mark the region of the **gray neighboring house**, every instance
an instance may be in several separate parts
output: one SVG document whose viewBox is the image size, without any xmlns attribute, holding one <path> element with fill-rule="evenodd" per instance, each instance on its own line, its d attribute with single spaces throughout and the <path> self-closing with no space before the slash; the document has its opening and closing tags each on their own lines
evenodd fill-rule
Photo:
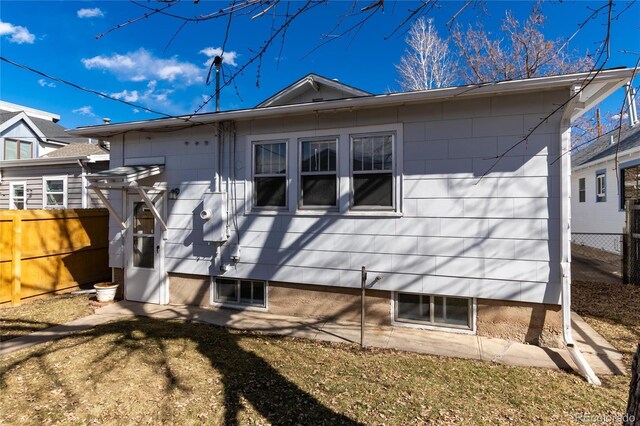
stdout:
<svg viewBox="0 0 640 426">
<path fill-rule="evenodd" d="M 345 321 L 360 320 L 361 266 L 368 268 L 367 320 L 372 323 L 505 338 L 548 346 L 566 345 L 583 374 L 597 380 L 572 341 L 570 313 L 570 157 L 563 154 L 570 151 L 571 122 L 630 80 L 633 69 L 615 69 L 593 74 L 583 73 L 414 92 L 372 95 L 336 81 L 309 74 L 255 108 L 78 128 L 72 134 L 110 141 L 111 169 L 87 176 L 92 191 L 109 191 L 108 206 L 111 213 L 109 262 L 128 300 L 162 304 L 194 304 Z"/>
<path fill-rule="evenodd" d="M 103 207 L 96 195 L 86 190 L 85 174 L 108 168 L 109 159 L 108 150 L 84 137 L 75 137 L 66 132 L 64 128 L 57 123 L 60 119 L 58 115 L 18 105 L 0 101 L 0 209 L 34 209 Z"/>
</svg>

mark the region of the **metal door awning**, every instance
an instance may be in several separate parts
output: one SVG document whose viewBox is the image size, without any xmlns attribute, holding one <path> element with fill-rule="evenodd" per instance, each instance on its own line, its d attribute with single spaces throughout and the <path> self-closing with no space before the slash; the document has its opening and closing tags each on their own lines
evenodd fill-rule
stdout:
<svg viewBox="0 0 640 426">
<path fill-rule="evenodd" d="M 157 186 L 149 187 L 139 186 L 138 180 L 157 175 L 161 173 L 164 169 L 164 164 L 152 164 L 148 165 L 134 165 L 122 166 L 86 175 L 86 179 L 89 183 L 87 188 L 93 190 L 103 203 L 118 224 L 122 229 L 126 229 L 126 224 L 109 201 L 102 191 L 103 189 L 112 190 L 124 190 L 133 189 L 137 191 L 160 225 L 163 231 L 167 231 L 167 226 L 165 222 L 155 206 L 148 192 L 166 191 L 166 188 L 162 188 Z"/>
</svg>

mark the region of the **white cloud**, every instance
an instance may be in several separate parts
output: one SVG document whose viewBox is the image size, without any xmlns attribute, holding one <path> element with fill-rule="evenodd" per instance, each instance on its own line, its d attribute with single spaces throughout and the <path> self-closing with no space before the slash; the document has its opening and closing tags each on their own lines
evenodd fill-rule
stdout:
<svg viewBox="0 0 640 426">
<path fill-rule="evenodd" d="M 42 87 L 48 87 L 52 88 L 56 87 L 55 83 L 51 82 L 48 82 L 44 79 L 40 79 L 36 82 Z"/>
<path fill-rule="evenodd" d="M 101 55 L 90 58 L 81 59 L 86 69 L 98 69 L 111 72 L 120 80 L 137 82 L 154 79 L 180 83 L 190 85 L 203 82 L 206 70 L 191 63 L 179 61 L 175 56 L 169 59 L 163 59 L 155 57 L 147 50 L 141 48 L 135 51 L 124 54 L 115 54 L 108 56 Z"/>
<path fill-rule="evenodd" d="M 96 115 L 93 111 L 93 110 L 92 106 L 82 106 L 82 107 L 72 110 L 72 112 L 77 114 L 91 117 L 95 117 Z"/>
<path fill-rule="evenodd" d="M 140 113 L 140 110 L 137 108 L 133 108 L 133 110 L 132 110 L 134 114 L 136 114 Z"/>
<path fill-rule="evenodd" d="M 77 17 L 80 18 L 84 18 L 103 17 L 104 13 L 98 8 L 82 8 L 77 11 Z"/>
<path fill-rule="evenodd" d="M 221 47 L 214 48 L 212 47 L 208 47 L 201 50 L 199 53 L 203 54 L 209 58 L 204 64 L 208 67 L 210 66 L 215 56 L 222 56 L 223 52 Z M 233 66 L 237 66 L 236 60 L 238 56 L 237 52 L 233 51 L 224 52 L 223 59 L 223 63 Z"/>
<path fill-rule="evenodd" d="M 129 90 L 124 90 L 122 91 L 117 93 L 113 93 L 110 95 L 114 98 L 118 99 L 122 99 L 127 102 L 134 102 L 138 101 L 139 97 L 139 94 L 137 90 L 127 91 Z"/>
<path fill-rule="evenodd" d="M 13 43 L 20 44 L 33 44 L 35 40 L 35 35 L 29 32 L 29 31 L 26 27 L 18 26 L 12 24 L 7 22 L 0 21 L 0 36 L 6 35 L 10 36 L 9 41 Z"/>
<path fill-rule="evenodd" d="M 614 120 L 620 120 L 621 117 L 620 114 L 614 114 L 611 118 Z M 628 112 L 627 114 L 626 112 L 622 114 L 622 119 L 627 119 L 628 117 Z"/>
</svg>

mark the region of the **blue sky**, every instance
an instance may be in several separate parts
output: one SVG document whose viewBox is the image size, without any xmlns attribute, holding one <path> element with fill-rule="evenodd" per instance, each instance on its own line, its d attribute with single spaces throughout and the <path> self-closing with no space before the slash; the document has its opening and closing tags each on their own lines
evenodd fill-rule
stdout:
<svg viewBox="0 0 640 426">
<path fill-rule="evenodd" d="M 186 26 L 171 40 L 181 23 L 170 17 L 155 15 L 96 38 L 117 25 L 142 16 L 148 10 L 128 1 L 4 1 L 0 3 L 0 56 L 82 86 L 168 114 L 187 114 L 193 112 L 214 88 L 205 84 L 207 61 L 223 44 L 227 20 L 223 18 Z M 395 66 L 403 53 L 406 27 L 387 37 L 402 21 L 417 2 L 386 2 L 385 11 L 376 15 L 353 37 L 344 37 L 314 50 L 326 39 L 323 35 L 335 35 L 334 25 L 353 5 L 352 1 L 335 1 L 318 6 L 295 21 L 289 29 L 283 46 L 278 42 L 266 52 L 261 61 L 259 84 L 257 62 L 248 67 L 236 81 L 237 89 L 230 85 L 221 94 L 221 109 L 250 108 L 309 72 L 314 72 L 375 93 L 399 90 Z M 157 115 L 75 89 L 1 61 L 0 66 L 0 99 L 6 101 L 56 113 L 62 116 L 61 124 L 69 128 L 100 123 L 103 116 L 117 122 L 156 118 Z M 258 18 L 242 17 L 233 20 L 226 48 L 226 70 L 230 73 L 250 59 L 271 30 L 273 20 L 267 15 Z M 606 67 L 634 66 L 640 52 L 640 4 L 635 3 L 613 23 L 611 35 L 611 58 Z M 544 31 L 547 38 L 569 37 L 594 9 L 604 3 L 596 1 L 584 2 L 544 2 L 543 10 L 547 18 Z M 508 8 L 520 19 L 525 19 L 531 9 L 531 2 L 498 2 L 486 1 L 486 12 L 471 8 L 466 9 L 457 19 L 463 25 L 481 20 L 487 29 L 496 31 Z M 605 33 L 602 17 L 589 23 L 577 36 L 570 46 L 581 52 L 594 52 Z M 195 4 L 189 0 L 166 10 L 185 16 L 194 16 L 224 7 L 228 2 L 202 2 Z M 442 37 L 449 35 L 445 22 L 464 2 L 443 2 L 427 16 L 433 17 Z M 619 95 L 604 105 L 604 109 L 620 109 Z M 292 1 L 288 6 L 291 14 L 303 4 Z M 277 7 L 277 13 L 284 14 L 288 5 L 282 1 Z M 622 11 L 629 3 L 617 2 L 614 11 Z M 374 2 L 358 2 L 358 9 Z M 141 1 L 157 8 L 159 3 Z M 345 21 L 344 29 L 356 21 Z"/>
</svg>

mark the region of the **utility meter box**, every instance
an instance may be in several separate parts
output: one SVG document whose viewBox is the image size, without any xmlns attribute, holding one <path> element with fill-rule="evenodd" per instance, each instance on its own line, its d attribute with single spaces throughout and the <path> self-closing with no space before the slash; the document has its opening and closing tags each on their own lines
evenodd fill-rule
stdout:
<svg viewBox="0 0 640 426">
<path fill-rule="evenodd" d="M 202 222 L 203 236 L 203 241 L 220 242 L 227 241 L 227 194 L 224 192 L 207 192 L 203 194 L 202 204 L 203 208 L 199 215 Z"/>
</svg>

